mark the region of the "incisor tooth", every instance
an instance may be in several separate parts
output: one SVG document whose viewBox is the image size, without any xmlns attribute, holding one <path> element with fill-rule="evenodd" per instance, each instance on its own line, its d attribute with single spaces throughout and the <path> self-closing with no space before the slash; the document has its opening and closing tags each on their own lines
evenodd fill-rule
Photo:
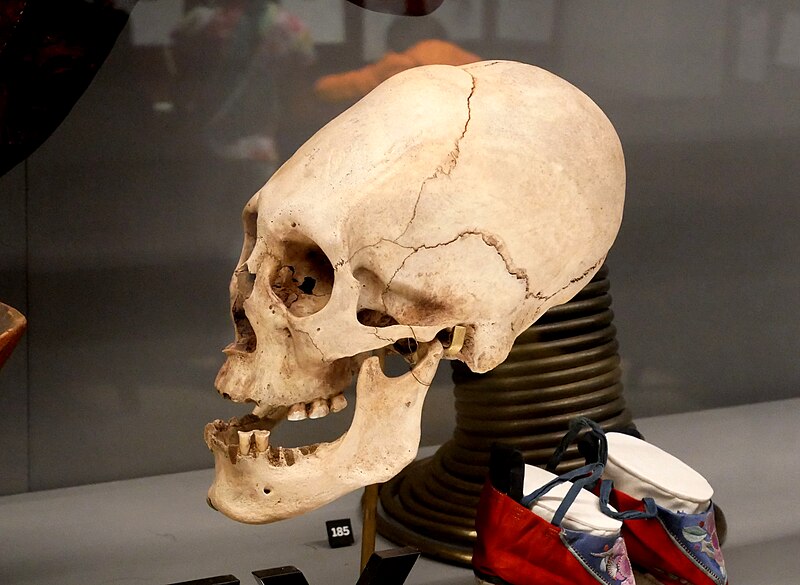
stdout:
<svg viewBox="0 0 800 585">
<path fill-rule="evenodd" d="M 335 396 L 330 399 L 330 411 L 335 413 L 344 410 L 347 405 L 347 401 L 343 393 Z"/>
<path fill-rule="evenodd" d="M 321 418 L 325 416 L 329 413 L 329 408 L 327 399 L 318 399 L 313 401 L 309 410 L 309 418 L 314 419 Z"/>
<path fill-rule="evenodd" d="M 287 419 L 291 421 L 297 421 L 306 419 L 307 417 L 305 404 L 301 403 L 296 403 L 289 408 L 287 416 Z"/>
<path fill-rule="evenodd" d="M 252 435 L 252 431 L 248 432 L 238 431 L 239 445 L 239 451 L 241 455 L 247 455 L 250 451 L 251 441 Z"/>
<path fill-rule="evenodd" d="M 265 452 L 269 446 L 270 431 L 266 430 L 254 430 L 256 448 L 258 452 Z"/>
</svg>

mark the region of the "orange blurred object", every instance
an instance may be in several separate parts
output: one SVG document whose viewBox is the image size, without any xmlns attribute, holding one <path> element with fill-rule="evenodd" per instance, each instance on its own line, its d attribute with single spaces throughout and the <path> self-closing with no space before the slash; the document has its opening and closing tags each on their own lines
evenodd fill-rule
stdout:
<svg viewBox="0 0 800 585">
<path fill-rule="evenodd" d="M 402 53 L 389 52 L 378 61 L 357 70 L 325 76 L 316 81 L 314 90 L 317 96 L 324 101 L 333 102 L 359 99 L 390 77 L 404 70 L 423 65 L 441 64 L 458 66 L 480 61 L 480 57 L 450 42 L 436 39 L 429 39 L 418 43 Z"/>
<path fill-rule="evenodd" d="M 4 364 L 22 336 L 27 324 L 26 318 L 17 310 L 0 302 L 0 368 Z"/>
</svg>

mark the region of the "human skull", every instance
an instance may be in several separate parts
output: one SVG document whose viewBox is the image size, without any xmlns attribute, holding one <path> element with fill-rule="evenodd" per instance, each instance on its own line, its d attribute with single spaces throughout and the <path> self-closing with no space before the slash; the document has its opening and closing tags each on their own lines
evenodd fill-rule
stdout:
<svg viewBox="0 0 800 585">
<path fill-rule="evenodd" d="M 587 283 L 604 260 L 621 222 L 625 180 L 623 154 L 614 128 L 596 104 L 569 83 L 541 69 L 516 62 L 492 61 L 457 67 L 435 65 L 411 69 L 389 79 L 310 138 L 247 204 L 243 214 L 245 233 L 243 252 L 230 284 L 236 336 L 216 381 L 218 391 L 235 401 L 255 403 L 253 415 L 207 424 L 205 438 L 216 460 L 216 477 L 209 491 L 209 503 L 228 516 L 247 523 L 271 522 L 309 511 L 359 487 L 388 480 L 416 457 L 423 399 L 442 357 L 462 360 L 473 372 L 486 372 L 505 360 L 516 337 L 550 307 L 568 300 Z M 357 376 L 355 414 L 349 431 L 333 442 L 290 449 L 269 445 L 269 431 L 281 419 L 317 418 L 345 407 L 343 390 Z M 393 350 L 405 355 L 412 369 L 401 377 L 387 377 L 382 371 L 380 353 Z"/>
</svg>

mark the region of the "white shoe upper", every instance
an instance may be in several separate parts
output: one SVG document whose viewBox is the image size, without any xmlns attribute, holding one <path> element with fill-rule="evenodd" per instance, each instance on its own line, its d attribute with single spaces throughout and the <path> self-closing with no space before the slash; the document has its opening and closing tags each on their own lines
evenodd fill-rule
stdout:
<svg viewBox="0 0 800 585">
<path fill-rule="evenodd" d="M 599 499 L 593 494 L 586 490 L 581 490 L 567 512 L 561 524 L 565 528 L 592 534 L 598 536 L 611 536 L 619 534 L 622 523 L 602 513 L 599 506 Z M 556 511 L 572 484 L 568 482 L 556 486 L 537 500 L 531 509 L 536 514 L 547 521 L 551 521 Z M 556 478 L 557 476 L 543 469 L 526 464 L 523 486 L 523 493 L 530 493 Z"/>
<path fill-rule="evenodd" d="M 659 506 L 672 511 L 694 514 L 706 511 L 713 495 L 713 489 L 707 480 L 695 470 L 674 456 L 649 443 L 624 433 L 610 432 L 606 434 L 608 443 L 608 460 L 602 478 L 612 480 L 615 488 L 635 498 L 641 499 L 651 496 Z"/>
</svg>

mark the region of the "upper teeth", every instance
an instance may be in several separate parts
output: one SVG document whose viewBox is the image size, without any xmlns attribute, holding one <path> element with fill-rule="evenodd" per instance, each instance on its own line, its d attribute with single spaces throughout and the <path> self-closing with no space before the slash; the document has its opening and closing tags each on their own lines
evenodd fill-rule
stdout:
<svg viewBox="0 0 800 585">
<path fill-rule="evenodd" d="M 315 419 L 324 417 L 330 412 L 338 412 L 342 410 L 348 405 L 343 393 L 329 398 L 320 398 L 308 403 L 295 403 L 289 407 L 287 415 L 287 420 L 294 421 L 305 420 L 306 418 Z"/>
<path fill-rule="evenodd" d="M 287 416 L 287 420 L 294 421 L 303 420 L 307 418 L 306 407 L 304 403 L 298 403 L 290 406 Z"/>
<path fill-rule="evenodd" d="M 312 402 L 308 410 L 309 418 L 314 419 L 321 418 L 327 415 L 330 411 L 327 399 L 318 399 Z"/>
<path fill-rule="evenodd" d="M 330 411 L 335 413 L 340 411 L 347 407 L 347 401 L 343 393 L 335 396 L 330 399 Z"/>
</svg>

